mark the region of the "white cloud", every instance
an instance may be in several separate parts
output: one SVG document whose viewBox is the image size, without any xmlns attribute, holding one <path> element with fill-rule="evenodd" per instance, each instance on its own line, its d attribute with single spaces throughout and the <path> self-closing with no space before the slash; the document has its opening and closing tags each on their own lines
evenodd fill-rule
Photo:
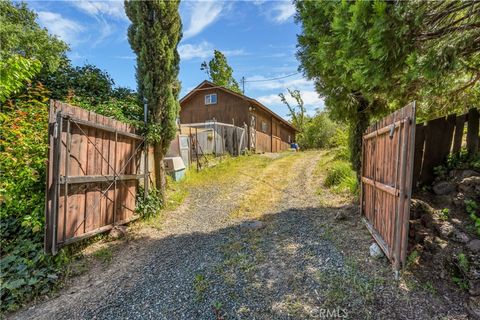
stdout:
<svg viewBox="0 0 480 320">
<path fill-rule="evenodd" d="M 261 2 L 256 4 L 257 6 L 261 7 L 261 11 L 266 15 L 268 19 L 273 21 L 273 22 L 281 24 L 287 21 L 295 14 L 296 10 L 294 5 L 291 0 L 285 0 L 283 1 L 276 1 L 274 5 L 271 5 L 272 2 L 268 3 Z"/>
<path fill-rule="evenodd" d="M 300 90 L 301 94 L 304 104 L 307 109 L 309 114 L 313 114 L 316 108 L 324 109 L 324 100 L 320 98 L 316 92 L 311 90 Z M 257 97 L 256 100 L 267 106 L 282 106 L 283 104 L 278 94 L 271 94 Z M 286 90 L 283 92 L 288 102 L 292 105 L 296 105 L 295 101 L 289 94 Z"/>
<path fill-rule="evenodd" d="M 181 59 L 186 60 L 197 59 L 195 58 L 205 59 L 213 56 L 214 46 L 210 43 L 206 41 L 203 41 L 197 44 L 182 44 L 178 46 L 178 51 L 180 55 Z M 232 50 L 219 50 L 228 57 L 244 55 L 248 54 L 242 49 L 236 49 Z"/>
<path fill-rule="evenodd" d="M 200 58 L 204 59 L 208 57 L 212 54 L 213 49 L 210 43 L 204 41 L 198 44 L 183 44 L 178 46 L 178 51 L 181 59 L 186 60 L 188 60 L 196 58 Z"/>
<path fill-rule="evenodd" d="M 197 1 L 193 2 L 186 2 L 187 17 L 188 23 L 183 23 L 188 26 L 185 30 L 183 34 L 183 38 L 186 39 L 190 38 L 198 34 L 203 31 L 206 27 L 216 21 L 219 16 L 224 8 L 224 1 Z"/>
<path fill-rule="evenodd" d="M 96 27 L 95 25 L 96 33 L 95 41 L 92 42 L 92 46 L 94 47 L 103 42 L 107 38 L 111 35 L 115 33 L 116 29 L 115 25 L 108 22 L 104 17 L 100 16 L 96 18 L 97 22 L 97 23 Z"/>
<path fill-rule="evenodd" d="M 81 0 L 76 0 L 69 2 L 74 6 L 80 10 L 92 16 L 104 15 L 120 19 L 127 19 L 124 9 L 124 2 L 121 0 L 105 0 L 101 1 Z"/>
<path fill-rule="evenodd" d="M 276 15 L 273 17 L 275 22 L 279 23 L 283 23 L 287 21 L 290 17 L 292 17 L 295 13 L 296 12 L 295 7 L 292 2 L 288 1 L 280 3 L 278 5 L 274 7 L 273 12 Z"/>
<path fill-rule="evenodd" d="M 64 41 L 72 45 L 74 45 L 80 42 L 79 34 L 86 29 L 80 24 L 72 20 L 65 18 L 61 15 L 57 13 L 46 11 L 38 11 L 38 17 L 40 24 L 46 27 L 49 31 L 51 33 L 57 36 Z"/>
</svg>

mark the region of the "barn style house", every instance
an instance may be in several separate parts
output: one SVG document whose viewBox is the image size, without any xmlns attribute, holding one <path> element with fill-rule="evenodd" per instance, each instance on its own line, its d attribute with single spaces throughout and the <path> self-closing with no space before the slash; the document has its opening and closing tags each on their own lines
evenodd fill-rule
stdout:
<svg viewBox="0 0 480 320">
<path fill-rule="evenodd" d="M 209 81 L 204 81 L 180 100 L 181 109 L 180 112 L 180 124 L 187 124 L 209 122 L 213 121 L 230 124 L 240 127 L 245 127 L 248 131 L 248 148 L 255 152 L 276 152 L 289 149 L 291 143 L 295 141 L 296 128 L 287 121 L 256 100 L 223 87 L 216 85 Z"/>
</svg>

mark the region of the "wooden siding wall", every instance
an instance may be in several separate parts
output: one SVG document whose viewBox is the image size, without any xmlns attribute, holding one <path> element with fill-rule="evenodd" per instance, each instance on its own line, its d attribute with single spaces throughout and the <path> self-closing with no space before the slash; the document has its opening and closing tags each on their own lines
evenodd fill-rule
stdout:
<svg viewBox="0 0 480 320">
<path fill-rule="evenodd" d="M 471 109 L 468 113 L 458 116 L 454 114 L 432 120 L 416 125 L 414 171 L 414 186 L 433 183 L 434 177 L 434 168 L 443 164 L 450 153 L 458 153 L 461 149 L 462 145 L 466 147 L 469 152 L 474 153 L 479 151 L 479 109 Z M 467 130 L 465 139 L 465 126 Z"/>
<path fill-rule="evenodd" d="M 241 127 L 245 123 L 249 126 L 251 113 L 248 108 L 252 106 L 250 102 L 240 97 L 220 89 L 203 89 L 195 93 L 185 101 L 181 105 L 180 117 L 181 123 L 200 123 L 209 121 L 215 118 L 217 122 L 221 122 L 229 124 L 234 124 Z M 256 148 L 255 152 L 276 152 L 290 149 L 288 138 L 289 134 L 292 142 L 295 138 L 295 131 L 287 126 L 265 111 L 257 106 L 253 106 L 254 108 L 253 114 L 256 118 Z M 206 94 L 217 93 L 217 104 L 209 105 L 205 105 L 204 99 Z M 266 125 L 262 129 L 262 122 Z"/>
<path fill-rule="evenodd" d="M 247 101 L 236 96 L 219 89 L 209 89 L 207 90 L 201 90 L 194 94 L 186 101 L 181 103 L 180 117 L 181 123 L 200 123 L 215 119 L 218 122 L 233 124 L 240 127 L 245 123 L 249 125 L 248 110 L 250 103 Z M 217 94 L 217 104 L 205 105 L 205 95 L 215 93 Z M 235 118 L 235 123 L 231 120 Z"/>
</svg>

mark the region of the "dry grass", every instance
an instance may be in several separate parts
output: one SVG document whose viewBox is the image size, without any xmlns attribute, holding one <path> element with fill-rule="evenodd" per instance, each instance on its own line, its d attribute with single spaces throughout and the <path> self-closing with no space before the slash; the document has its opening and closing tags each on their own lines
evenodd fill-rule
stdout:
<svg viewBox="0 0 480 320">
<path fill-rule="evenodd" d="M 289 182 L 293 178 L 285 172 L 291 172 L 290 170 L 296 161 L 300 158 L 304 157 L 304 153 L 291 153 L 285 154 L 277 160 L 275 160 L 262 172 L 260 176 L 255 175 L 250 172 L 241 174 L 249 175 L 252 179 L 252 186 L 245 194 L 239 206 L 230 214 L 232 218 L 259 218 L 266 213 L 274 209 L 282 197 Z"/>
</svg>

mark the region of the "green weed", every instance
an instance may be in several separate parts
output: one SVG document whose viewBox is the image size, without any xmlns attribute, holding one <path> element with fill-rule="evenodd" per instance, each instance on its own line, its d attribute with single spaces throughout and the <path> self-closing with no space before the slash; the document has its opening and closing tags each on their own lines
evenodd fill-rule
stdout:
<svg viewBox="0 0 480 320">
<path fill-rule="evenodd" d="M 342 160 L 336 160 L 328 165 L 326 168 L 326 177 L 324 182 L 325 186 L 331 188 L 337 192 L 345 192 L 356 193 L 358 188 L 358 184 L 356 174 L 347 161 Z"/>
<path fill-rule="evenodd" d="M 464 279 L 460 277 L 454 276 L 452 276 L 452 281 L 459 286 L 460 289 L 464 290 L 468 290 L 469 288 L 468 282 Z"/>
<path fill-rule="evenodd" d="M 463 273 L 467 273 L 469 271 L 470 267 L 469 262 L 467 256 L 463 253 L 459 253 L 457 256 L 458 265 Z"/>
<path fill-rule="evenodd" d="M 450 213 L 448 208 L 445 208 L 441 210 L 438 214 L 439 219 L 444 220 L 448 220 L 449 218 L 449 213 Z"/>
<path fill-rule="evenodd" d="M 207 290 L 208 290 L 209 284 L 204 275 L 200 274 L 196 274 L 193 283 L 193 285 L 195 292 L 196 297 L 195 297 L 197 301 L 201 301 L 204 299 L 204 295 Z"/>
<path fill-rule="evenodd" d="M 468 199 L 464 201 L 466 206 L 466 210 L 473 222 L 477 234 L 480 235 L 480 216 L 478 213 L 479 205 L 473 200 L 468 200 Z"/>
<path fill-rule="evenodd" d="M 94 252 L 93 255 L 103 263 L 106 264 L 110 263 L 110 262 L 112 259 L 113 255 L 112 251 L 110 247 L 104 247 Z"/>
<path fill-rule="evenodd" d="M 410 268 L 417 263 L 420 256 L 419 255 L 418 251 L 415 250 L 411 252 L 407 258 L 406 265 L 406 269 L 408 269 Z"/>
</svg>

